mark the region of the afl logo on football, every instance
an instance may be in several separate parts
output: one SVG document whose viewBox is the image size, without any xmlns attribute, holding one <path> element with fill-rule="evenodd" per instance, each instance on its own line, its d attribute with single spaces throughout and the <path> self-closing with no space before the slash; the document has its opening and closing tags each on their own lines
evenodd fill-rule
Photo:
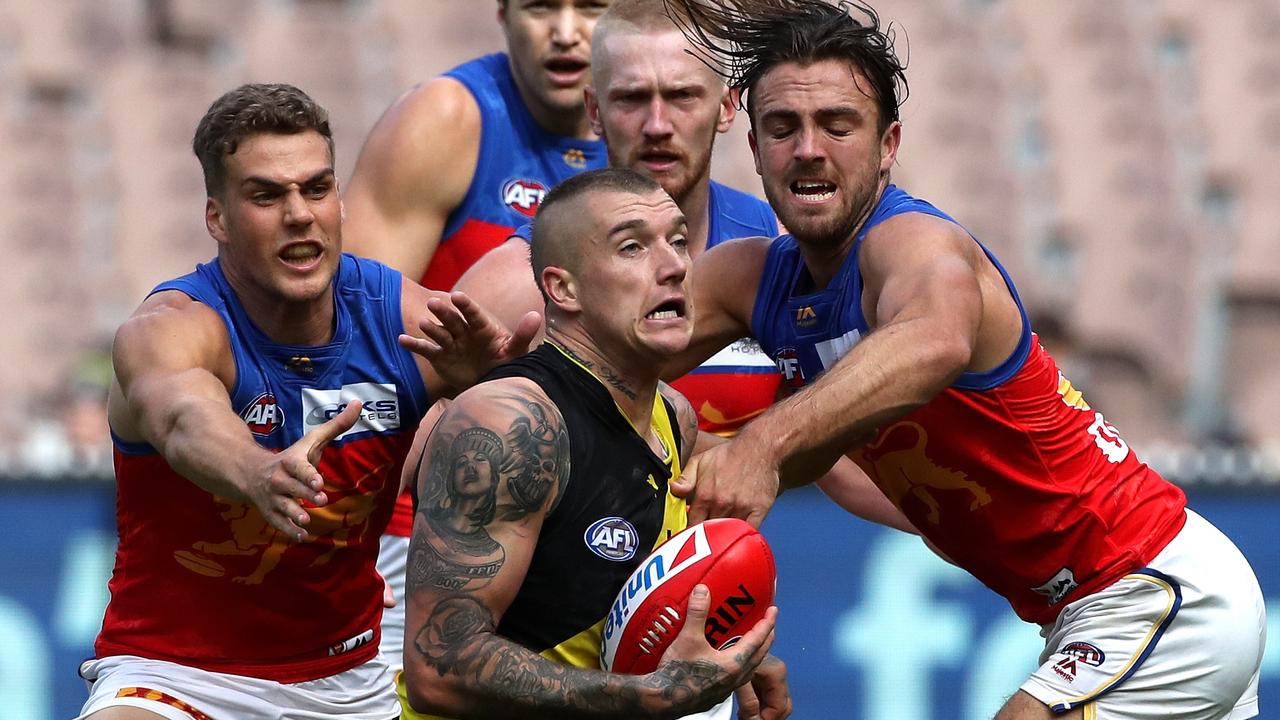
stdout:
<svg viewBox="0 0 1280 720">
<path fill-rule="evenodd" d="M 531 218 L 535 216 L 540 203 L 547 191 L 545 186 L 537 181 L 524 179 L 515 179 L 507 182 L 502 189 L 502 199 L 504 204 L 524 216 Z"/>
<path fill-rule="evenodd" d="M 630 560 L 635 556 L 638 544 L 638 533 L 631 523 L 620 517 L 609 517 L 595 521 L 584 534 L 584 540 L 593 553 L 607 560 L 620 562 Z"/>
<path fill-rule="evenodd" d="M 268 436 L 284 424 L 284 418 L 278 406 L 276 398 L 272 392 L 264 392 L 256 398 L 242 411 L 241 416 L 252 433 L 259 436 Z"/>
</svg>

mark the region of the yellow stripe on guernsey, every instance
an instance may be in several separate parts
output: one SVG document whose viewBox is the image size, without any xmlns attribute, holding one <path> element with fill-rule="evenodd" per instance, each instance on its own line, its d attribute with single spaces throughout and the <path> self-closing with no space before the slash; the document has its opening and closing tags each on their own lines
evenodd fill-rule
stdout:
<svg viewBox="0 0 1280 720">
<path fill-rule="evenodd" d="M 542 651 L 540 655 L 559 664 L 588 669 L 600 669 L 599 654 L 604 622 L 603 617 L 599 622 L 556 646 Z M 670 469 L 672 478 L 678 478 L 682 471 L 679 454 L 676 450 L 675 429 L 660 392 L 655 396 L 652 417 L 652 426 L 665 451 L 663 461 Z M 685 529 L 687 525 L 687 507 L 685 501 L 674 496 L 668 490 L 666 494 L 663 524 L 655 546 L 660 545 L 672 536 Z M 403 671 L 396 674 L 396 690 L 402 709 L 401 720 L 449 720 L 438 716 L 422 714 L 415 711 L 409 705 Z M 565 356 L 588 372 L 591 371 L 566 352 Z M 563 353 L 563 348 L 555 347 Z M 619 406 L 618 411 L 625 415 Z"/>
<path fill-rule="evenodd" d="M 1092 690 L 1077 696 L 1055 701 L 1051 706 L 1069 705 L 1074 706 L 1093 699 L 1109 690 L 1128 674 L 1135 664 L 1144 654 L 1165 621 L 1173 610 L 1176 602 L 1176 592 L 1172 585 L 1159 578 L 1143 574 L 1132 574 L 1124 577 L 1125 580 L 1138 580 L 1150 583 L 1165 590 L 1167 597 L 1167 603 L 1165 608 L 1152 624 L 1146 635 L 1121 669 Z M 1093 702 L 1089 702 L 1085 707 L 1085 718 L 1093 717 L 1090 712 L 1096 713 Z"/>
<path fill-rule="evenodd" d="M 1063 402 L 1070 407 L 1084 411 L 1090 410 L 1090 406 L 1085 401 L 1081 392 L 1075 389 L 1070 381 L 1059 371 L 1059 379 L 1057 391 L 1059 395 L 1063 398 Z"/>
</svg>

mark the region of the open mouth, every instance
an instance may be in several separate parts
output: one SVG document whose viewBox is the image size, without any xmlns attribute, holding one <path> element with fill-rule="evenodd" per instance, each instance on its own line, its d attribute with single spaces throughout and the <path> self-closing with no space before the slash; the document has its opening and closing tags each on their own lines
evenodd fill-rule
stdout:
<svg viewBox="0 0 1280 720">
<path fill-rule="evenodd" d="M 811 202 L 820 202 L 831 199 L 836 193 L 836 186 L 828 182 L 817 180 L 798 180 L 790 184 L 790 189 L 793 195 L 804 201 Z"/>
<path fill-rule="evenodd" d="M 322 253 L 322 246 L 316 242 L 307 241 L 295 243 L 286 246 L 279 252 L 278 257 L 290 266 L 299 267 L 308 267 L 318 259 Z"/>
<path fill-rule="evenodd" d="M 648 167 L 659 169 L 665 169 L 674 165 L 680 161 L 681 157 L 678 153 L 668 150 L 647 150 L 640 153 L 638 157 L 641 163 Z"/>
<path fill-rule="evenodd" d="M 559 56 L 546 61 L 544 65 L 553 83 L 559 85 L 573 85 L 579 83 L 589 66 L 588 61 L 570 56 Z"/>
<path fill-rule="evenodd" d="M 646 319 L 655 320 L 667 320 L 680 318 L 684 317 L 686 312 L 685 303 L 681 300 L 672 299 L 659 305 L 645 316 Z"/>
</svg>

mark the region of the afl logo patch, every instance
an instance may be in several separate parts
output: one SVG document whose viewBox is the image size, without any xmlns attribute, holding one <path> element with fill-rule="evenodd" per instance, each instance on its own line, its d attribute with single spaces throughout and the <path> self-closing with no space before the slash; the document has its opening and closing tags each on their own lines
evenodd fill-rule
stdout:
<svg viewBox="0 0 1280 720">
<path fill-rule="evenodd" d="M 778 371 L 782 376 L 786 387 L 794 391 L 802 388 L 805 384 L 805 378 L 797 349 L 788 347 L 778 350 L 775 356 L 775 363 Z"/>
<path fill-rule="evenodd" d="M 253 434 L 264 437 L 269 435 L 284 424 L 284 418 L 278 406 L 276 398 L 272 392 L 264 392 L 252 401 L 240 414 L 248 427 Z"/>
<path fill-rule="evenodd" d="M 535 216 L 540 203 L 547 191 L 546 187 L 537 181 L 524 179 L 515 179 L 507 182 L 502 189 L 502 202 L 510 208 L 524 216 L 531 218 Z"/>
<path fill-rule="evenodd" d="M 1074 658 L 1088 665 L 1096 667 L 1101 666 L 1105 659 L 1105 653 L 1095 645 L 1087 642 L 1076 641 L 1068 644 L 1061 649 L 1059 653 L 1066 656 Z"/>
<path fill-rule="evenodd" d="M 639 538 L 638 533 L 631 523 L 620 517 L 609 517 L 595 521 L 584 534 L 584 540 L 593 553 L 607 560 L 619 562 L 630 560 L 635 556 Z"/>
</svg>

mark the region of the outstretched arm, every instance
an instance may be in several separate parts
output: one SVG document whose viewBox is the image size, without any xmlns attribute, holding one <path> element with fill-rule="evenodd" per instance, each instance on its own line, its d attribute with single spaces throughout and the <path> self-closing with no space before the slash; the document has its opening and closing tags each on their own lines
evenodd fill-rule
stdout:
<svg viewBox="0 0 1280 720">
<path fill-rule="evenodd" d="M 279 454 L 258 446 L 247 426 L 232 408 L 228 389 L 234 384 L 236 370 L 225 325 L 213 310 L 174 290 L 153 295 L 118 330 L 113 348 L 115 378 L 108 404 L 110 423 L 116 434 L 126 440 L 147 442 L 155 448 L 175 471 L 210 493 L 232 500 L 252 502 L 273 527 L 291 539 L 304 539 L 309 515 L 300 503 L 305 501 L 318 506 L 328 502 L 316 464 L 325 445 L 359 420 L 360 406 L 356 402 Z"/>
<path fill-rule="evenodd" d="M 496 634 L 496 628 L 523 581 L 545 517 L 558 500 L 569 477 L 568 439 L 560 413 L 531 381 L 514 379 L 488 382 L 456 398 L 428 438 L 408 570 L 405 676 L 410 704 L 417 710 L 452 716 L 587 717 L 673 717 L 708 707 L 747 679 L 768 650 L 776 612 L 769 615 L 736 646 L 723 652 L 712 649 L 701 635 L 709 599 L 701 596 L 701 623 L 693 617 L 698 608 L 691 604 L 688 632 L 682 633 L 655 672 L 641 677 L 561 666 Z"/>
</svg>

